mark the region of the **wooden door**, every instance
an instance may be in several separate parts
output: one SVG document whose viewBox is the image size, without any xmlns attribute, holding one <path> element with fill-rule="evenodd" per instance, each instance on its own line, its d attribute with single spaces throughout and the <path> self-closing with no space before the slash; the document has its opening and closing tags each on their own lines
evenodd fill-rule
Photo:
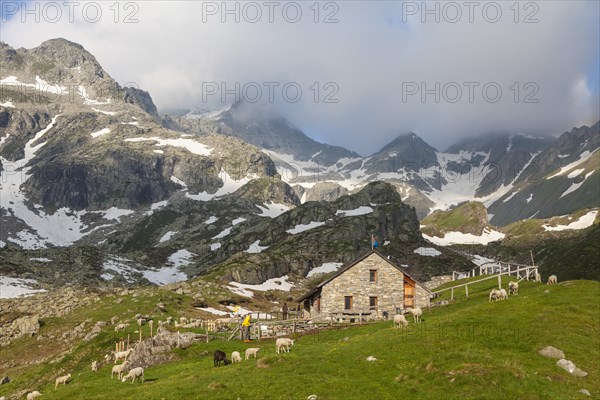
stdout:
<svg viewBox="0 0 600 400">
<path fill-rule="evenodd" d="M 404 276 L 404 308 L 410 307 L 414 307 L 415 305 L 414 299 L 415 295 L 415 282 L 411 279 L 406 276 Z"/>
</svg>

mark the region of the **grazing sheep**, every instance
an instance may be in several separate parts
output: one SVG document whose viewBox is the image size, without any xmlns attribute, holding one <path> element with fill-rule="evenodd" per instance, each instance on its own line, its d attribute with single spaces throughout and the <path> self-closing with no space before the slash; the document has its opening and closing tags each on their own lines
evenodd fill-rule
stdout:
<svg viewBox="0 0 600 400">
<path fill-rule="evenodd" d="M 137 377 L 139 382 L 140 378 L 141 378 L 141 383 L 145 382 L 144 381 L 144 369 L 141 367 L 138 367 L 131 369 L 128 374 L 124 377 L 122 378 L 122 382 L 126 382 L 127 380 L 131 378 L 132 382 L 131 381 L 132 385 Z"/>
<path fill-rule="evenodd" d="M 549 285 L 553 284 L 557 284 L 557 277 L 556 275 L 553 275 L 549 276 L 547 283 Z"/>
<path fill-rule="evenodd" d="M 517 295 L 518 295 L 518 290 L 519 286 L 518 282 L 511 281 L 508 285 L 508 294 Z"/>
<path fill-rule="evenodd" d="M 98 370 L 98 362 L 94 360 L 91 364 L 91 368 L 92 372 L 97 372 Z"/>
<path fill-rule="evenodd" d="M 140 327 L 146 323 L 146 320 L 144 318 L 140 318 L 135 321 L 137 321 L 137 325 Z"/>
<path fill-rule="evenodd" d="M 42 395 L 39 391 L 34 391 L 27 394 L 27 400 L 33 400 L 37 398 Z"/>
<path fill-rule="evenodd" d="M 106 354 L 104 358 L 105 362 L 108 363 L 112 360 L 113 356 L 112 358 L 112 354 Z"/>
<path fill-rule="evenodd" d="M 173 323 L 173 318 L 174 317 L 171 316 L 167 317 L 166 322 L 167 324 L 172 325 Z"/>
<path fill-rule="evenodd" d="M 504 300 L 508 299 L 508 294 L 505 289 L 501 289 L 499 290 L 500 294 L 499 300 Z"/>
<path fill-rule="evenodd" d="M 122 378 L 122 375 L 125 369 L 129 363 L 128 361 L 124 361 L 122 364 L 118 365 L 114 365 L 111 372 L 111 380 L 116 373 L 117 375 L 119 380 L 120 379 Z"/>
<path fill-rule="evenodd" d="M 179 322 L 182 325 L 184 325 L 188 323 L 189 322 L 188 318 L 184 317 L 180 317 Z"/>
<path fill-rule="evenodd" d="M 115 332 L 123 331 L 127 328 L 129 327 L 129 323 L 121 323 L 117 325 L 116 325 L 114 329 Z"/>
<path fill-rule="evenodd" d="M 408 326 L 408 322 L 405 317 L 405 316 L 401 314 L 398 314 L 394 316 L 393 320 L 394 326 L 395 328 L 406 327 Z"/>
<path fill-rule="evenodd" d="M 489 295 L 489 301 L 496 301 L 500 299 L 501 294 L 500 290 L 496 289 L 492 289 Z"/>
<path fill-rule="evenodd" d="M 245 352 L 245 359 L 248 360 L 252 355 L 256 359 L 257 354 L 260 349 L 261 348 L 247 348 Z"/>
<path fill-rule="evenodd" d="M 535 274 L 534 281 L 539 283 L 543 282 L 542 281 L 541 273 L 540 275 L 537 271 Z"/>
<path fill-rule="evenodd" d="M 422 309 L 419 307 L 415 307 L 413 308 L 407 308 L 406 311 L 412 315 L 415 323 L 420 323 L 421 321 Z"/>
<path fill-rule="evenodd" d="M 285 351 L 289 353 L 290 347 L 294 345 L 294 341 L 293 339 L 285 338 L 278 338 L 276 341 L 276 351 L 278 355 L 281 351 Z"/>
<path fill-rule="evenodd" d="M 71 378 L 71 373 L 67 374 L 67 375 L 56 378 L 55 383 L 55 389 L 57 388 L 59 384 L 61 384 L 66 385 L 67 381 Z"/>
<path fill-rule="evenodd" d="M 231 361 L 227 360 L 226 355 L 223 351 L 217 349 L 214 353 L 214 366 L 216 367 L 220 367 L 222 362 L 226 365 L 232 364 L 231 363 Z"/>
<path fill-rule="evenodd" d="M 126 360 L 129 355 L 133 350 L 134 349 L 128 349 L 128 350 L 117 352 L 114 355 L 114 361 L 115 365 L 120 359 Z"/>
<path fill-rule="evenodd" d="M 241 362 L 242 361 L 240 353 L 236 351 L 234 351 L 233 353 L 232 351 L 231 359 L 232 363 L 239 362 Z"/>
</svg>

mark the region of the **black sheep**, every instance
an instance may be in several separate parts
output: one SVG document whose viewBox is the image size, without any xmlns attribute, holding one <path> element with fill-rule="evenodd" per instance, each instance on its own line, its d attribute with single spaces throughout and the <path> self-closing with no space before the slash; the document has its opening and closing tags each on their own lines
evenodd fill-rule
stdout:
<svg viewBox="0 0 600 400">
<path fill-rule="evenodd" d="M 225 353 L 224 352 L 220 350 L 216 350 L 214 353 L 214 365 L 215 367 L 219 366 L 220 367 L 222 361 L 225 365 L 231 364 L 231 361 L 228 360 Z"/>
</svg>

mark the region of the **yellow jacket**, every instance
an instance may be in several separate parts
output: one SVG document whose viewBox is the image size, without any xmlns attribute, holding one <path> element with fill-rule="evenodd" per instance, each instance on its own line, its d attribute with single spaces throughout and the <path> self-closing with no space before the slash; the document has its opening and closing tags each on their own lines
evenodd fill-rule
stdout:
<svg viewBox="0 0 600 400">
<path fill-rule="evenodd" d="M 242 326 L 250 326 L 251 324 L 251 315 L 247 315 L 243 321 L 242 324 Z"/>
</svg>

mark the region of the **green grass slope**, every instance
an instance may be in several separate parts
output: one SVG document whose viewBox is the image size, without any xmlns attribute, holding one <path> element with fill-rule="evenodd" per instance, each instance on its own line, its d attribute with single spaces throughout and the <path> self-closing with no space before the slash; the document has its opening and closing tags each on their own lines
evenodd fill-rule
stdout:
<svg viewBox="0 0 600 400">
<path fill-rule="evenodd" d="M 600 283 L 589 281 L 570 281 L 551 286 L 522 281 L 519 295 L 502 302 L 487 302 L 487 293 L 498 282 L 492 280 L 472 285 L 469 300 L 457 290 L 454 302 L 447 306 L 425 311 L 421 325 L 410 324 L 405 331 L 393 329 L 390 321 L 361 326 L 339 328 L 299 337 L 289 354 L 277 355 L 272 340 L 248 344 L 218 341 L 196 344 L 184 350 L 174 350 L 175 361 L 147 369 L 144 384 L 122 383 L 110 377 L 111 365 L 103 366 L 97 374 L 90 371 L 89 362 L 112 346 L 113 334 L 108 326 L 98 338 L 88 342 L 83 342 L 55 362 L 21 368 L 10 375 L 14 382 L 0 386 L 0 395 L 10 395 L 27 387 L 44 393 L 44 399 L 260 399 L 305 399 L 313 393 L 320 399 L 393 399 L 404 398 L 487 399 L 508 398 L 531 399 L 564 399 L 583 398 L 578 389 L 587 388 L 595 398 L 600 392 L 600 322 L 599 315 Z M 563 349 L 568 359 L 590 374 L 584 378 L 573 377 L 555 365 L 556 360 L 538 356 L 537 351 L 549 345 Z M 212 351 L 220 349 L 230 354 L 234 350 L 242 352 L 249 347 L 261 347 L 258 359 L 218 368 L 213 367 Z M 119 310 L 127 312 L 133 308 L 132 301 L 149 306 L 158 299 L 128 298 L 111 311 L 108 302 L 100 301 L 94 309 L 80 310 L 77 317 L 103 318 Z M 37 351 L 30 338 L 2 349 L 2 357 L 13 357 L 15 353 Z M 69 371 L 74 375 L 71 383 L 54 390 L 53 378 Z M 377 357 L 375 362 L 365 361 L 368 356 Z M 58 318 L 47 325 L 61 323 Z"/>
</svg>

